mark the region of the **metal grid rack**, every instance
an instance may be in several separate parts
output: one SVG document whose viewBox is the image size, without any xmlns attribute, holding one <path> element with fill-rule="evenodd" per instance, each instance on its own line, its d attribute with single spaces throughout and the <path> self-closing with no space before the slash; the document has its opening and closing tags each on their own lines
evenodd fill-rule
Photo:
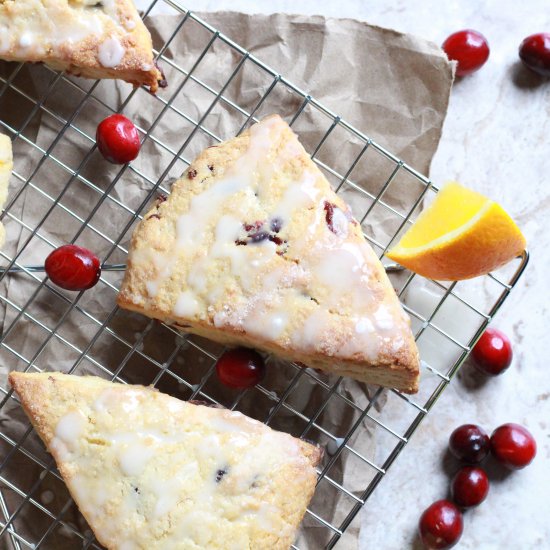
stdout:
<svg viewBox="0 0 550 550">
<path fill-rule="evenodd" d="M 98 287 L 87 293 L 67 293 L 52 285 L 42 274 L 27 267 L 61 244 L 54 227 L 66 222 L 70 241 L 101 251 L 103 263 L 124 262 L 130 234 L 146 208 L 158 192 L 168 193 L 170 178 L 180 174 L 196 151 L 223 138 L 211 130 L 211 118 L 223 111 L 236 133 L 270 112 L 285 110 L 285 118 L 304 140 L 311 155 L 332 184 L 352 202 L 355 216 L 363 224 L 365 235 L 380 257 L 416 216 L 424 199 L 437 191 L 431 182 L 327 109 L 189 11 L 169 0 L 155 0 L 144 15 L 147 20 L 156 4 L 163 3 L 177 15 L 172 33 L 157 53 L 162 64 L 170 70 L 174 83 L 166 93 L 147 99 L 143 90 L 132 90 L 114 105 L 102 98 L 100 82 L 84 83 L 40 66 L 31 69 L 41 75 L 42 86 L 33 91 L 25 86 L 25 65 L 11 65 L 0 79 L 0 101 L 15 97 L 29 104 L 23 115 L 10 117 L 0 111 L 0 127 L 31 163 L 16 165 L 4 216 L 9 235 L 19 233 L 14 252 L 0 252 L 4 266 L 0 303 L 6 317 L 0 341 L 0 365 L 21 370 L 53 370 L 52 359 L 63 361 L 68 372 L 91 372 L 117 381 L 150 384 L 183 399 L 203 399 L 254 415 L 269 425 L 318 442 L 328 450 L 319 470 L 318 490 L 324 498 L 313 500 L 304 520 L 329 549 L 346 537 L 346 530 L 465 359 L 469 351 L 509 293 L 527 264 L 527 253 L 503 271 L 469 282 L 446 284 L 425 280 L 408 272 L 391 273 L 392 282 L 410 317 L 423 360 L 421 390 L 415 397 L 373 387 L 364 388 L 364 399 L 352 399 L 343 380 L 292 364 L 277 364 L 278 375 L 247 391 L 224 393 L 212 373 L 222 348 L 197 337 L 184 337 L 169 327 L 120 310 L 113 304 L 121 274 L 104 271 Z M 22 413 L 4 377 L 0 386 L 0 546 L 4 548 L 58 548 L 62 539 L 68 548 L 100 548 L 75 508 L 53 463 Z M 126 110 L 144 100 L 155 103 L 155 119 L 141 125 L 143 141 L 168 160 L 159 177 L 148 174 L 145 165 L 133 163 L 102 179 L 93 133 L 97 120 L 115 111 Z M 186 68 L 167 55 L 171 42 L 192 28 L 203 37 L 204 47 Z M 202 67 L 213 51 L 226 53 L 226 80 L 220 88 L 209 82 Z M 264 79 L 255 101 L 242 104 L 237 90 L 253 71 Z M 189 112 L 181 98 L 189 87 L 206 95 L 202 113 Z M 166 122 L 187 127 L 184 137 L 168 142 L 155 131 Z M 56 130 L 54 140 L 43 144 L 40 133 L 31 130 L 38 117 Z M 130 178 L 141 192 L 127 205 L 119 189 Z M 351 162 L 343 167 L 326 152 L 348 146 Z M 345 434 L 330 425 L 330 415 L 339 410 L 347 419 Z M 382 212 L 386 232 L 375 232 L 369 222 Z M 97 309 L 93 297 L 97 291 L 111 303 L 109 310 Z M 56 172 L 58 186 L 41 185 L 46 170 Z M 415 197 L 404 207 L 394 200 L 405 189 Z M 368 436 L 375 444 L 375 451 L 366 453 L 360 443 Z M 361 472 L 361 488 L 345 472 L 350 468 Z M 94 200 L 79 204 L 77 195 L 84 190 Z M 53 108 L 55 96 L 62 94 L 64 109 Z M 121 223 L 103 223 L 115 211 Z M 33 223 L 28 222 L 27 205 L 38 205 L 32 211 Z M 97 117 L 88 121 L 87 112 L 92 106 Z M 481 300 L 474 287 L 484 290 Z M 468 321 L 457 326 L 456 317 Z M 74 166 L 75 150 L 81 155 Z"/>
</svg>

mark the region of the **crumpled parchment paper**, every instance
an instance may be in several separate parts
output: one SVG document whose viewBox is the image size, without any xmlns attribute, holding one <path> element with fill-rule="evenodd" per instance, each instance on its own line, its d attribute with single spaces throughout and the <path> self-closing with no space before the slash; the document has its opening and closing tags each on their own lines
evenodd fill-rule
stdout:
<svg viewBox="0 0 550 550">
<path fill-rule="evenodd" d="M 234 135 L 247 120 L 239 109 L 250 112 L 276 79 L 247 60 L 229 84 L 223 88 L 242 57 L 217 38 L 197 62 L 213 35 L 189 18 L 173 37 L 184 16 L 161 15 L 145 19 L 158 50 L 170 39 L 164 54 L 184 69 L 183 74 L 168 63 L 163 64 L 170 86 L 155 100 L 141 89 L 128 99 L 131 88 L 124 83 L 102 82 L 94 89 L 94 99 L 83 101 L 84 93 L 41 66 L 25 66 L 12 78 L 11 89 L 0 83 L 0 129 L 5 133 L 22 132 L 14 141 L 15 174 L 10 186 L 4 265 L 18 252 L 20 265 L 41 264 L 53 247 L 75 239 L 110 263 L 125 261 L 125 253 L 135 222 L 131 214 L 149 203 L 157 180 L 165 189 L 203 147 Z M 327 107 L 419 171 L 427 174 L 441 134 L 452 81 L 452 68 L 438 47 L 421 39 L 355 21 L 289 15 L 255 16 L 225 12 L 203 14 L 203 18 Z M 102 283 L 82 295 L 59 291 L 68 301 L 39 285 L 30 275 L 9 275 L 1 283 L 4 346 L 0 348 L 0 385 L 7 390 L 7 371 L 32 367 L 109 376 L 116 374 L 129 383 L 156 384 L 162 390 L 187 400 L 210 371 L 220 346 L 192 337 L 193 345 L 156 323 L 113 307 L 121 274 L 105 273 L 104 277 L 114 288 Z M 359 418 L 359 425 L 348 445 L 328 473 L 333 482 L 321 481 L 311 505 L 313 512 L 338 527 L 355 503 L 337 487 L 359 496 L 377 472 L 356 455 L 377 460 L 377 426 L 309 376 L 274 360 L 264 385 L 279 399 L 284 393 L 289 410 L 254 389 L 235 404 L 236 393 L 224 390 L 213 377 L 204 384 L 204 391 L 219 401 L 262 421 L 271 416 L 270 426 L 300 436 L 312 417 L 319 429 L 312 427 L 304 436 L 326 447 L 323 468 Z M 51 459 L 33 433 L 22 439 L 29 424 L 15 400 L 9 399 L 0 409 L 0 429 L 11 441 L 22 441 L 22 451 L 1 440 L 0 456 L 7 457 L 0 477 L 0 490 L 10 514 L 24 506 L 11 527 L 33 543 L 46 536 L 42 548 L 60 550 L 82 547 L 72 528 L 91 535 L 74 505 L 63 508 L 69 497 L 62 483 L 31 460 L 26 452 L 51 465 Z M 78 131 L 94 137 L 96 124 L 125 101 L 124 113 L 150 134 L 138 159 L 124 172 L 104 161 L 97 151 L 88 155 L 92 142 Z M 318 159 L 341 174 L 352 165 L 357 153 L 349 133 L 335 130 L 317 153 Z M 308 150 L 314 152 L 331 121 L 308 105 L 293 125 Z M 277 81 L 255 116 L 277 112 L 290 121 L 304 100 Z M 369 153 L 353 173 L 354 182 L 375 194 L 391 168 L 381 155 Z M 306 514 L 297 544 L 301 548 L 322 548 L 331 536 L 330 530 Z M 345 378 L 336 391 L 365 410 L 374 390 Z M 378 240 L 392 233 L 383 212 L 373 210 L 363 224 Z M 387 191 L 398 207 L 410 204 L 418 191 L 403 186 Z M 359 219 L 367 206 L 360 194 L 344 192 Z M 342 547 L 355 547 L 358 525 L 354 521 L 342 540 Z M 12 77 L 15 65 L 0 62 L 0 76 Z M 66 525 L 56 524 L 37 504 L 56 516 L 61 512 Z M 14 488 L 32 493 L 33 502 L 26 504 Z M 57 160 L 46 159 L 32 143 L 51 153 Z M 85 91 L 94 83 L 73 79 Z M 333 377 L 312 373 L 331 386 Z M 194 121 L 203 119 L 203 130 L 195 131 Z M 221 89 L 230 102 L 215 100 Z M 68 120 L 72 125 L 56 141 Z M 373 406 L 383 407 L 383 393 Z M 210 92 L 197 84 L 195 78 L 208 85 Z M 5 533 L 1 544 L 12 544 Z M 80 177 L 71 179 L 71 171 L 79 171 Z M 42 103 L 33 112 L 33 100 Z M 175 376 L 162 372 L 166 365 Z M 89 225 L 79 234 L 83 220 Z"/>
</svg>

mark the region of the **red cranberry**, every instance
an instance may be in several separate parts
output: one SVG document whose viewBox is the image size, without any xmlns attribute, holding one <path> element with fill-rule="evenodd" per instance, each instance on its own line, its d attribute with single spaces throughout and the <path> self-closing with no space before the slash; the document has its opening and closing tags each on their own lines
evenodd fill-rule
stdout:
<svg viewBox="0 0 550 550">
<path fill-rule="evenodd" d="M 491 328 L 487 328 L 472 350 L 472 354 L 477 368 L 486 374 L 495 376 L 500 374 L 507 370 L 512 361 L 513 355 L 511 343 L 507 336 L 502 332 L 497 329 Z"/>
<path fill-rule="evenodd" d="M 539 33 L 526 37 L 521 44 L 519 50 L 519 57 L 526 66 L 533 71 L 543 76 L 550 77 L 550 33 Z"/>
<path fill-rule="evenodd" d="M 507 423 L 497 428 L 491 436 L 491 450 L 495 458 L 510 469 L 522 469 L 531 463 L 535 457 L 537 448 L 536 441 L 530 432 L 522 426 L 514 423 Z"/>
<path fill-rule="evenodd" d="M 452 481 L 451 487 L 451 491 L 454 502 L 459 506 L 465 508 L 473 507 L 479 505 L 487 496 L 489 489 L 489 481 L 486 473 L 482 468 L 471 466 L 465 466 L 457 472 Z"/>
<path fill-rule="evenodd" d="M 333 225 L 333 218 L 335 205 L 325 200 L 324 205 L 325 217 L 327 225 L 332 232 L 335 232 Z"/>
<path fill-rule="evenodd" d="M 88 289 L 94 286 L 100 278 L 101 271 L 100 262 L 96 255 L 87 249 L 74 245 L 69 244 L 61 246 L 49 254 L 45 262 L 45 270 L 49 278 L 58 286 L 64 289 L 74 291 L 79 291 Z"/>
<path fill-rule="evenodd" d="M 254 386 L 262 380 L 265 374 L 265 364 L 263 359 L 260 354 L 253 350 L 246 348 L 236 348 L 224 352 L 218 360 L 216 366 L 217 374 L 222 383 L 233 388 L 249 388 Z"/>
<path fill-rule="evenodd" d="M 490 448 L 490 439 L 486 432 L 479 426 L 471 424 L 466 424 L 455 429 L 452 433 L 449 440 L 449 449 L 456 458 L 471 463 L 479 463 L 488 455 Z"/>
<path fill-rule="evenodd" d="M 249 235 L 249 237 L 251 242 L 254 243 L 262 242 L 263 241 L 269 237 L 269 233 L 265 231 L 260 231 Z"/>
<path fill-rule="evenodd" d="M 135 126 L 129 119 L 122 115 L 118 114 L 114 114 L 104 119 L 98 126 L 96 134 L 96 139 L 98 147 L 103 156 L 109 161 L 115 164 L 125 164 L 135 159 L 138 155 L 141 145 L 138 131 Z"/>
<path fill-rule="evenodd" d="M 442 46 L 449 59 L 457 61 L 456 76 L 466 76 L 480 69 L 488 59 L 490 51 L 488 43 L 485 37 L 480 33 L 474 30 L 469 29 L 465 29 L 452 34 L 446 39 Z"/>
<path fill-rule="evenodd" d="M 422 541 L 427 548 L 432 549 L 447 549 L 452 547 L 457 543 L 461 536 L 463 531 L 463 521 L 461 512 L 452 502 L 445 500 L 439 500 L 434 503 L 423 512 L 419 522 L 419 531 Z"/>
<path fill-rule="evenodd" d="M 271 220 L 270 224 L 270 228 L 273 232 L 278 233 L 281 229 L 283 224 L 281 219 L 276 217 Z"/>
</svg>

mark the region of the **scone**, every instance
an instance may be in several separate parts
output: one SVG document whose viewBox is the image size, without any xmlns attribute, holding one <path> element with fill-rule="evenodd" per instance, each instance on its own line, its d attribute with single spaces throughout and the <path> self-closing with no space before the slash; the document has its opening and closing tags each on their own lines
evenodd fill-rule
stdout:
<svg viewBox="0 0 550 550">
<path fill-rule="evenodd" d="M 291 129 L 279 116 L 271 116 L 237 137 L 204 151 L 174 185 L 169 199 L 160 199 L 133 234 L 125 277 L 118 298 L 118 305 L 220 342 L 259 348 L 315 368 L 408 392 L 417 392 L 419 372 L 418 353 L 407 318 L 379 260 L 362 235 L 361 228 L 342 199 L 334 193 Z"/>
<path fill-rule="evenodd" d="M 10 178 L 13 166 L 12 145 L 10 138 L 0 133 L 0 209 L 5 204 L 7 197 Z M 4 245 L 5 241 L 5 229 L 2 223 L 0 221 L 0 247 Z"/>
<path fill-rule="evenodd" d="M 321 458 L 318 447 L 274 430 L 237 412 L 183 402 L 150 388 L 112 383 L 95 377 L 79 377 L 57 373 L 27 374 L 12 372 L 9 378 L 36 430 L 53 456 L 74 499 L 101 544 L 110 550 L 269 549 L 287 550 L 293 541 L 299 524 L 315 488 L 317 477 L 315 467 Z"/>
<path fill-rule="evenodd" d="M 151 37 L 131 0 L 50 0 L 46 2 L 38 0 L 1 0 L 0 5 L 0 59 L 11 61 L 43 62 L 55 69 L 79 76 L 96 79 L 107 78 L 121 79 L 131 83 L 135 86 L 142 85 L 148 86 L 153 94 L 165 80 L 154 62 Z"/>
</svg>

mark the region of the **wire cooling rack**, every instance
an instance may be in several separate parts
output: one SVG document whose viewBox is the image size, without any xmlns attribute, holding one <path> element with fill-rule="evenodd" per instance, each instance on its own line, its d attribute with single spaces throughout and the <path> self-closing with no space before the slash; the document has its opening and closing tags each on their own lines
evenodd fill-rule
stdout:
<svg viewBox="0 0 550 550">
<path fill-rule="evenodd" d="M 223 138 L 211 130 L 211 120 L 223 110 L 236 134 L 270 112 L 281 112 L 304 141 L 313 158 L 337 191 L 349 199 L 370 243 L 383 261 L 386 250 L 416 217 L 424 200 L 437 191 L 431 182 L 344 121 L 192 13 L 169 1 L 153 3 L 144 15 L 146 20 L 156 4 L 163 3 L 176 15 L 174 28 L 157 54 L 164 67 L 170 70 L 173 83 L 166 93 L 146 98 L 144 90 L 125 91 L 125 96 L 112 104 L 99 93 L 105 84 L 68 78 L 47 68 L 8 64 L 0 77 L 0 129 L 11 136 L 18 153 L 3 220 L 8 230 L 8 245 L 17 233 L 16 246 L 0 252 L 5 267 L 0 276 L 4 326 L 0 341 L 0 363 L 4 369 L 39 371 L 59 369 L 79 374 L 89 372 L 118 381 L 151 384 L 180 398 L 210 401 L 250 414 L 270 425 L 319 443 L 327 450 L 319 471 L 318 489 L 303 523 L 315 532 L 316 547 L 331 548 L 351 536 L 349 526 L 467 356 L 470 349 L 517 282 L 528 260 L 526 253 L 503 270 L 472 281 L 448 284 L 424 279 L 406 271 L 389 274 L 410 319 L 422 358 L 421 391 L 413 397 L 375 387 L 363 388 L 363 399 L 352 398 L 345 380 L 289 363 L 278 363 L 276 376 L 249 390 L 225 394 L 213 374 L 222 347 L 202 339 L 179 334 L 170 327 L 118 309 L 113 303 L 122 275 L 105 271 L 93 291 L 69 294 L 52 285 L 43 274 L 27 267 L 67 240 L 101 251 L 105 263 L 124 263 L 131 232 L 158 192 L 168 193 L 171 177 L 179 175 L 198 150 Z M 51 459 L 26 420 L 4 376 L 0 386 L 0 548 L 101 548 L 72 502 Z M 143 101 L 155 102 L 155 118 L 140 126 L 143 141 L 168 158 L 160 176 L 147 173 L 147 165 L 134 163 L 104 178 L 93 136 L 97 120 L 117 110 L 127 110 Z M 191 31 L 201 33 L 205 48 L 184 67 L 166 55 L 172 41 Z M 227 78 L 221 87 L 210 83 L 203 66 L 213 49 L 226 54 L 227 66 L 216 66 Z M 239 92 L 252 71 L 264 79 L 255 102 L 243 104 Z M 188 89 L 204 95 L 202 112 L 191 110 L 181 98 Z M 55 138 L 47 144 L 35 130 L 37 119 L 55 129 Z M 186 128 L 178 139 L 167 140 L 156 130 L 163 125 Z M 326 152 L 347 147 L 351 162 L 343 166 Z M 25 76 L 30 69 L 43 85 L 28 89 Z M 129 204 L 120 190 L 130 178 L 134 191 Z M 28 105 L 22 114 L 6 111 L 13 100 Z M 344 433 L 330 421 L 332 413 L 346 419 Z M 54 171 L 57 185 L 45 184 Z M 96 118 L 87 120 L 87 110 L 93 108 Z M 110 307 L 98 306 L 97 295 Z M 411 197 L 405 206 L 399 197 Z M 384 231 L 375 230 L 380 219 Z M 66 227 L 61 240 L 59 225 Z M 77 200 L 85 190 L 86 201 Z M 293 548 L 301 547 L 302 535 Z"/>
</svg>

